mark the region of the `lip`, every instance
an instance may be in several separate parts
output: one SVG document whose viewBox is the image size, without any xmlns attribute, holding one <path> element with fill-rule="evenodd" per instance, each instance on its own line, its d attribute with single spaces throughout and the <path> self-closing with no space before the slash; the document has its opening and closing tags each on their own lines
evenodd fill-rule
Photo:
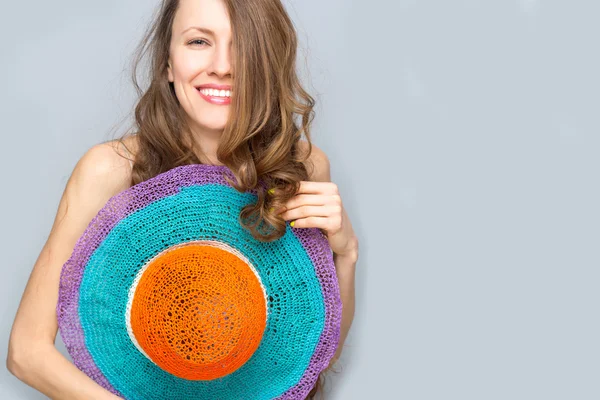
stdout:
<svg viewBox="0 0 600 400">
<path fill-rule="evenodd" d="M 229 105 L 231 102 L 231 97 L 226 97 L 208 96 L 202 93 L 199 89 L 205 88 L 209 88 L 221 90 L 231 90 L 226 88 L 228 86 L 218 85 L 201 85 L 203 86 L 197 87 L 197 91 L 203 99 L 212 104 L 219 105 Z"/>
</svg>

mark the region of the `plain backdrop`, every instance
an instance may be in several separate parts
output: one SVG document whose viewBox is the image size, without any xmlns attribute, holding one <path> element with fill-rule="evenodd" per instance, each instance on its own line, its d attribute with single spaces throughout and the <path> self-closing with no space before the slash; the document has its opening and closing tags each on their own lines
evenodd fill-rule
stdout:
<svg viewBox="0 0 600 400">
<path fill-rule="evenodd" d="M 600 59 L 598 50 L 600 2 L 589 0 L 400 0 L 342 1 L 290 0 L 285 3 L 297 27 L 301 45 L 298 63 L 308 90 L 318 101 L 312 137 L 331 159 L 332 180 L 337 183 L 360 242 L 360 258 L 357 265 L 356 316 L 342 359 L 342 371 L 331 380 L 330 400 L 379 399 L 434 400 L 600 399 L 599 249 L 600 231 L 599 149 Z M 0 358 L 4 363 L 11 325 L 30 271 L 48 235 L 62 191 L 75 164 L 88 148 L 115 135 L 111 130 L 134 106 L 127 62 L 157 2 L 137 0 L 55 1 L 3 1 L 0 6 L 0 43 L 2 88 L 0 92 L 2 247 Z M 0 370 L 0 399 L 44 399 L 43 395 L 20 382 L 4 368 Z M 56 346 L 67 354 L 59 334 Z"/>
</svg>

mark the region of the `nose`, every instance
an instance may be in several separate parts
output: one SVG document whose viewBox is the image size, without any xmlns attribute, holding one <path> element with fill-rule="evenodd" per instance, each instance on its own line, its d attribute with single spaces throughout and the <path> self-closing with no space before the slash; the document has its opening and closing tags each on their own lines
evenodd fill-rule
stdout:
<svg viewBox="0 0 600 400">
<path fill-rule="evenodd" d="M 213 54 L 213 57 L 208 73 L 216 75 L 220 77 L 226 77 L 231 74 L 231 49 L 227 46 L 215 46 L 215 50 Z"/>
</svg>

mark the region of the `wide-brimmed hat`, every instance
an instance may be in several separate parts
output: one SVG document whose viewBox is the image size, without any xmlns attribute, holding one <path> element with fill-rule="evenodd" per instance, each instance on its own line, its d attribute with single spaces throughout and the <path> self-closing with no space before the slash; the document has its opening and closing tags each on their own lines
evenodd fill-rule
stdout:
<svg viewBox="0 0 600 400">
<path fill-rule="evenodd" d="M 333 256 L 325 236 L 318 228 L 292 228 L 287 222 L 285 236 L 271 242 L 257 241 L 239 222 L 240 209 L 257 199 L 256 190 L 240 193 L 225 180 L 226 175 L 235 182 L 234 174 L 225 166 L 194 164 L 177 167 L 133 186 L 111 198 L 88 225 L 61 272 L 57 313 L 60 334 L 75 365 L 104 388 L 125 399 L 246 399 L 304 399 L 334 355 L 339 339 L 342 308 Z"/>
</svg>

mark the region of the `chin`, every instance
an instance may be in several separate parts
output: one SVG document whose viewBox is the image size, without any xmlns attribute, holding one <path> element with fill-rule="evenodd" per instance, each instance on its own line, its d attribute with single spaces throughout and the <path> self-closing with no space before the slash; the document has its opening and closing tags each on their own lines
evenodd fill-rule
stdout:
<svg viewBox="0 0 600 400">
<path fill-rule="evenodd" d="M 212 131 L 221 131 L 225 129 L 226 124 L 227 120 L 208 120 L 210 121 L 202 120 L 196 120 L 195 122 L 198 127 L 203 130 Z"/>
<path fill-rule="evenodd" d="M 220 123 L 216 124 L 201 124 L 201 126 L 207 130 L 214 131 L 223 131 L 225 128 L 225 123 Z"/>
</svg>

